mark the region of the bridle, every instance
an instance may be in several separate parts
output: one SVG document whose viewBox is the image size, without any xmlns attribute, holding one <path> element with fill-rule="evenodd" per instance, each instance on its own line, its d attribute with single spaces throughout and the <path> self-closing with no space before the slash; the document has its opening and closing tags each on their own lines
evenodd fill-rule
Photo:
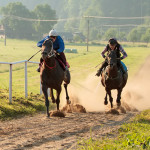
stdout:
<svg viewBox="0 0 150 150">
<path fill-rule="evenodd" d="M 110 56 L 108 56 L 107 55 L 106 60 L 109 66 L 112 66 L 113 64 L 117 64 L 117 62 L 114 62 L 110 63 L 112 62 L 108 61 L 109 59 L 108 58 L 114 59 Z M 118 58 L 116 56 L 116 61 L 117 61 Z M 115 53 L 115 52 L 114 51 L 114 53 Z M 110 53 L 109 52 L 109 54 L 110 54 Z"/>
<path fill-rule="evenodd" d="M 55 53 L 53 49 L 53 43 L 51 39 L 46 39 L 49 40 L 51 42 L 51 46 L 52 45 L 50 50 L 48 54 L 47 55 L 48 58 L 50 58 L 56 55 L 55 54 Z M 41 54 L 43 54 L 45 52 L 43 51 Z M 43 45 L 45 43 L 44 41 Z"/>
<path fill-rule="evenodd" d="M 56 55 L 53 49 L 53 41 L 52 43 L 51 39 L 46 39 L 49 40 L 51 42 L 51 46 L 52 45 L 50 50 L 48 54 L 47 53 L 47 58 L 52 58 L 50 57 L 56 56 Z M 45 65 L 50 69 L 52 69 L 56 67 L 56 61 L 55 59 L 55 63 L 53 67 L 51 67 L 48 65 L 47 64 L 45 61 L 44 59 L 44 61 Z M 43 51 L 41 54 L 43 54 L 45 52 Z M 44 43 L 43 42 L 43 44 L 44 44 Z"/>
</svg>

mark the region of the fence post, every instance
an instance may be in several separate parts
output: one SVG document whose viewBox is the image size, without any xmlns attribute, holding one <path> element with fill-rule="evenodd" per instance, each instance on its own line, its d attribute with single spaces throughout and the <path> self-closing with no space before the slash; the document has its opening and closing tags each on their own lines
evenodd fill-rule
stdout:
<svg viewBox="0 0 150 150">
<path fill-rule="evenodd" d="M 42 95 L 42 90 L 41 79 L 40 82 L 40 95 Z"/>
<path fill-rule="evenodd" d="M 9 75 L 10 73 L 9 78 L 9 102 L 12 103 L 12 64 L 10 64 L 10 68 Z"/>
<path fill-rule="evenodd" d="M 25 98 L 29 97 L 28 96 L 27 81 L 27 61 L 25 61 Z"/>
</svg>

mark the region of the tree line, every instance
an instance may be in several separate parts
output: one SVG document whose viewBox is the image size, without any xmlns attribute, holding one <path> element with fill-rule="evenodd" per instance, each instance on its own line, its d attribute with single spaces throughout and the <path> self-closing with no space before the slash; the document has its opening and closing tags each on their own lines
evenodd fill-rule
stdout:
<svg viewBox="0 0 150 150">
<path fill-rule="evenodd" d="M 40 39 L 43 34 L 47 32 L 54 27 L 60 32 L 77 33 L 77 32 L 82 34 L 86 37 L 87 36 L 88 22 L 88 18 L 82 18 L 84 16 L 94 16 L 117 17 L 137 17 L 150 16 L 150 1 L 148 0 L 103 0 L 83 0 L 85 1 L 77 0 L 44 0 L 41 2 L 40 0 L 34 1 L 36 0 L 31 0 L 29 5 L 26 0 L 19 0 L 22 2 L 16 2 L 13 0 L 14 2 L 2 7 L 0 13 L 6 16 L 1 19 L 1 24 L 4 24 L 6 31 L 7 36 L 11 38 L 19 38 L 36 39 Z M 149 32 L 150 18 L 145 19 L 141 18 L 142 19 L 125 19 L 127 20 L 121 19 L 103 19 L 89 18 L 89 36 L 90 40 L 108 40 L 109 37 L 116 37 L 120 40 L 130 41 L 137 42 L 150 42 Z M 20 17 L 44 20 L 71 18 L 72 20 L 69 19 L 65 21 L 51 22 L 39 22 L 20 20 L 9 17 L 9 15 L 20 16 Z M 130 24 L 137 26 L 121 27 L 117 26 L 113 28 L 113 25 L 123 25 Z M 82 41 L 79 35 L 78 37 L 76 33 L 74 40 Z M 112 25 L 107 27 L 104 25 Z M 73 19 L 74 18 L 80 18 L 82 19 Z"/>
<path fill-rule="evenodd" d="M 10 38 L 25 39 L 39 39 L 38 37 L 42 38 L 41 37 L 41 36 L 43 33 L 47 33 L 48 30 L 52 28 L 53 28 L 54 24 L 58 23 L 56 22 L 46 22 L 48 23 L 42 22 L 38 22 L 23 20 L 19 20 L 19 18 L 15 18 L 16 16 L 21 18 L 36 19 L 42 20 L 46 19 L 51 20 L 55 20 L 57 19 L 56 15 L 56 11 L 51 8 L 48 4 L 40 5 L 38 5 L 31 11 L 24 6 L 21 2 L 13 2 L 15 3 L 10 3 L 6 6 L 1 8 L 1 10 L 0 11 L 3 16 L 3 18 L 1 20 L 1 24 L 3 24 L 5 28 L 6 36 Z"/>
</svg>

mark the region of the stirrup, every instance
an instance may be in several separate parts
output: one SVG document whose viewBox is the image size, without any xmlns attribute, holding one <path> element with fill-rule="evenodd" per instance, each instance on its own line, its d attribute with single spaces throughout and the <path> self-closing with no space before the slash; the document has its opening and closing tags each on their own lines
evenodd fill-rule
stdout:
<svg viewBox="0 0 150 150">
<path fill-rule="evenodd" d="M 66 67 L 65 65 L 65 71 L 69 70 L 67 65 Z"/>
<path fill-rule="evenodd" d="M 97 75 L 98 77 L 101 75 L 101 71 L 99 71 L 96 73 L 96 77 Z"/>
<path fill-rule="evenodd" d="M 36 71 L 39 72 L 40 72 L 40 66 L 39 69 L 38 67 Z"/>
</svg>

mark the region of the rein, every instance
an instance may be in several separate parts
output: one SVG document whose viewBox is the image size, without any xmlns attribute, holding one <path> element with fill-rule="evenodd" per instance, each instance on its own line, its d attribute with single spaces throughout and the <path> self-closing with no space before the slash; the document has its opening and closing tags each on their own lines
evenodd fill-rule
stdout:
<svg viewBox="0 0 150 150">
<path fill-rule="evenodd" d="M 44 59 L 44 61 L 45 65 L 50 69 L 52 69 L 56 67 L 56 61 L 55 59 L 55 63 L 53 67 L 48 66 L 45 61 Z"/>
</svg>

